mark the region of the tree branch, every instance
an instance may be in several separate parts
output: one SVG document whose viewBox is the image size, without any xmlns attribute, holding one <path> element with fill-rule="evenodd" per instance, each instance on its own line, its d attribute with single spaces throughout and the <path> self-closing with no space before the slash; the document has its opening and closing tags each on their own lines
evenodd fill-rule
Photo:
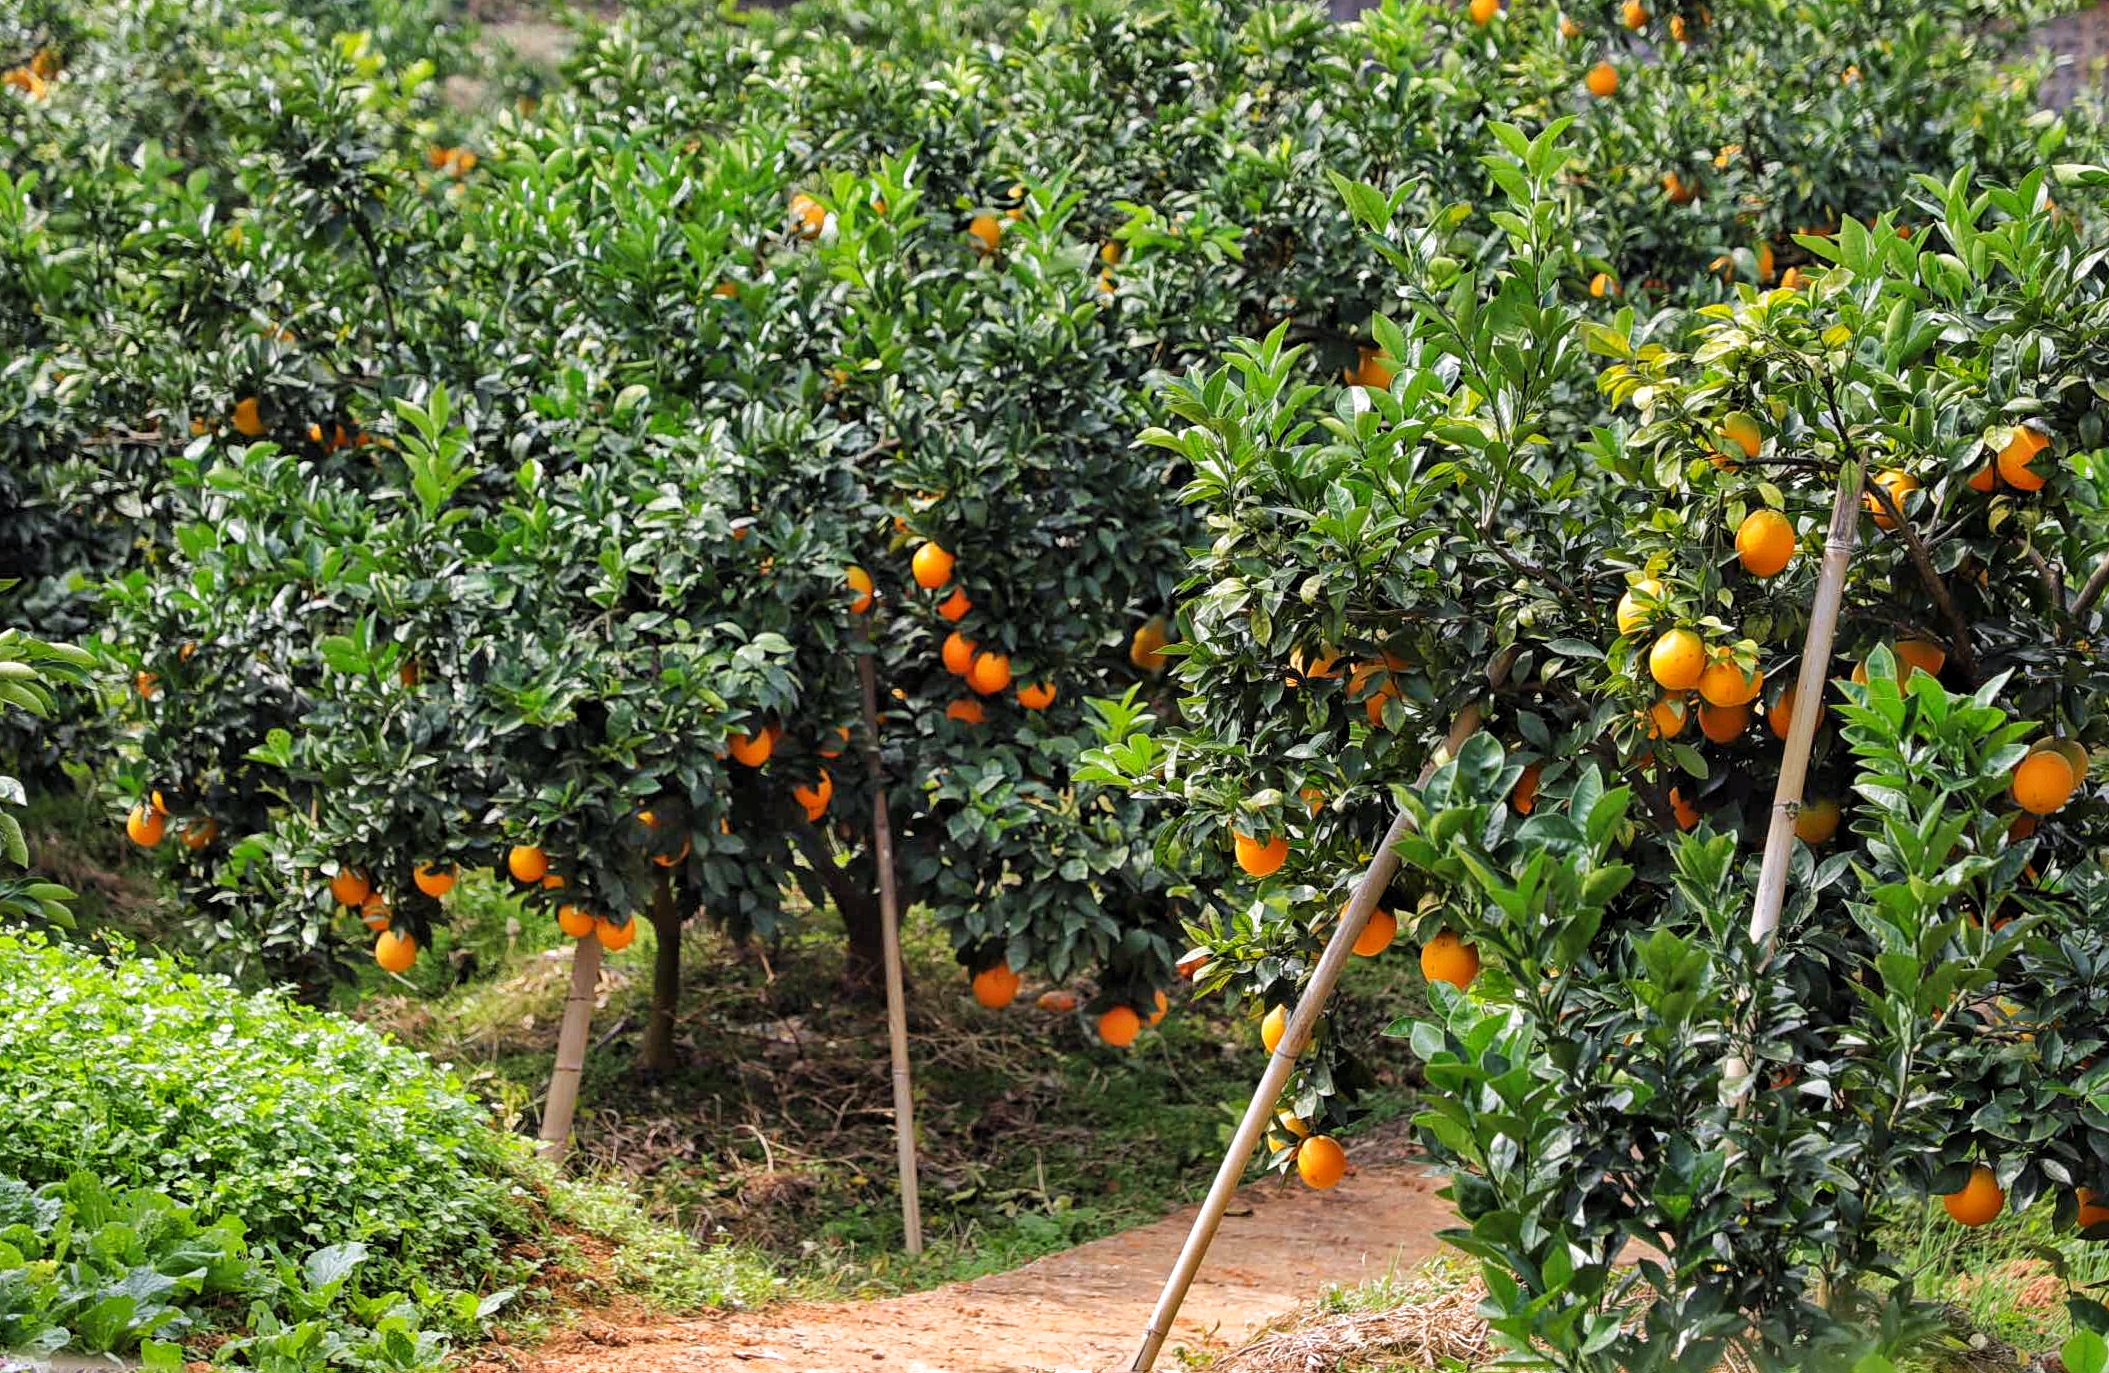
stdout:
<svg viewBox="0 0 2109 1373">
<path fill-rule="evenodd" d="M 2105 556 L 2084 585 L 2071 611 L 2072 616 L 2076 621 L 2083 619 L 2109 587 L 2109 556 Z"/>
</svg>

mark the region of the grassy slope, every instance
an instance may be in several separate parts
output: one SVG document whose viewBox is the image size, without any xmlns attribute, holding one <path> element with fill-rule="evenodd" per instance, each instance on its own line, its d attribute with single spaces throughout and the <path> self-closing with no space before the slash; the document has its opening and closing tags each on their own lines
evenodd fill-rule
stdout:
<svg viewBox="0 0 2109 1373">
<path fill-rule="evenodd" d="M 840 944 L 831 919 L 817 916 L 805 935 L 762 953 L 693 925 L 686 939 L 681 1068 L 657 1084 L 640 1083 L 631 1061 L 650 995 L 651 931 L 613 960 L 585 1085 L 576 1172 L 636 1189 L 652 1211 L 692 1234 L 761 1255 L 801 1293 L 869 1295 L 926 1286 L 1005 1268 L 1160 1216 L 1203 1191 L 1263 1062 L 1252 1027 L 1176 999 L 1172 1016 L 1125 1054 L 1099 1045 L 1081 1014 L 1039 1011 L 1036 982 L 1000 1013 L 975 1007 L 942 938 L 913 920 L 906 941 L 927 1254 L 913 1265 L 901 1258 L 883 1009 L 839 998 Z M 476 1088 L 528 1118 L 550 1067 L 566 966 L 546 918 L 519 915 L 487 887 L 471 882 L 459 909 L 474 917 L 415 972 L 424 982 L 415 998 L 371 980 L 360 1012 L 466 1071 Z M 1356 967 L 1349 986 L 1371 1030 L 1420 1000 L 1418 971 L 1404 951 Z M 1368 1102 L 1378 1118 L 1403 1109 L 1407 1090 L 1394 1084 Z M 448 989 L 447 969 L 470 960 L 479 978 Z M 1375 1049 L 1379 1064 L 1404 1062 L 1396 1044 Z"/>
</svg>

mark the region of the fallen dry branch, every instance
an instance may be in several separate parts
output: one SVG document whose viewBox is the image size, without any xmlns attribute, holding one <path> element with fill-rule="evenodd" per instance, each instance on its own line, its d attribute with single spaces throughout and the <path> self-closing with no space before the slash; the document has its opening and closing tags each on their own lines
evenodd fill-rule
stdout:
<svg viewBox="0 0 2109 1373">
<path fill-rule="evenodd" d="M 1438 1369 L 1446 1359 L 1468 1367 L 1484 1362 L 1490 1353 L 1487 1323 L 1476 1311 L 1487 1290 L 1475 1275 L 1461 1283 L 1447 1275 L 1414 1274 L 1400 1289 L 1400 1304 L 1388 1310 L 1317 1315 L 1300 1314 L 1274 1326 L 1211 1366 L 1218 1373 L 1310 1373 L 1387 1361 Z"/>
</svg>

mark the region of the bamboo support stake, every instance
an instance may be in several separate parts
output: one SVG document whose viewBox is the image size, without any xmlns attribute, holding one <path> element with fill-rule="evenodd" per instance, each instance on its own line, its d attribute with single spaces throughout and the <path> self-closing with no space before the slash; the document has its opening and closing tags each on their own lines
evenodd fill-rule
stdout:
<svg viewBox="0 0 2109 1373">
<path fill-rule="evenodd" d="M 922 1253 L 923 1244 L 920 1216 L 912 1089 L 908 1053 L 904 982 L 899 934 L 899 911 L 889 813 L 878 741 L 879 729 L 875 675 L 870 652 L 856 655 L 867 731 L 866 759 L 873 790 L 873 847 L 878 874 L 891 1065 L 900 1187 L 906 1251 L 912 1256 Z M 865 631 L 867 648 L 872 643 L 868 618 Z"/>
<path fill-rule="evenodd" d="M 574 943 L 570 983 L 558 1040 L 557 1053 L 541 1124 L 539 1153 L 552 1162 L 560 1161 L 566 1152 L 578 1097 L 603 948 L 597 936 L 590 934 Z"/>
<path fill-rule="evenodd" d="M 1414 824 L 1403 807 L 1396 815 L 1351 898 L 1264 1071 L 1146 1327 L 1143 1343 L 1131 1366 L 1131 1373 L 1149 1373 L 1164 1343 L 1286 1083 L 1352 953 L 1352 949 L 1400 864 L 1394 848 Z M 1445 759 L 1454 758 L 1464 743 L 1480 726 L 1482 711 L 1476 700 L 1459 711 L 1438 754 L 1429 759 L 1418 780 L 1423 786 Z M 1517 650 L 1505 649 L 1487 670 L 1488 684 L 1496 687 L 1505 680 Z"/>
</svg>

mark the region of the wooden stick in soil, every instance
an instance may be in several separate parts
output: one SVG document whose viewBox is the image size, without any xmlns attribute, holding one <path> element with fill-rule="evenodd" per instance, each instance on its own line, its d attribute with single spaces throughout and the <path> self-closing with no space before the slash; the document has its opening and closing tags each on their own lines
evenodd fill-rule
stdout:
<svg viewBox="0 0 2109 1373">
<path fill-rule="evenodd" d="M 603 947 L 596 935 L 590 934 L 574 943 L 570 983 L 559 1033 L 557 1054 L 540 1127 L 540 1155 L 553 1162 L 560 1161 L 566 1152 L 578 1097 Z"/>
<path fill-rule="evenodd" d="M 904 983 L 899 933 L 899 912 L 888 804 L 879 747 L 879 723 L 874 669 L 870 652 L 856 655 L 867 735 L 865 753 L 873 794 L 873 847 L 878 876 L 891 1064 L 901 1198 L 906 1250 L 912 1256 L 921 1254 L 923 1245 L 920 1219 L 912 1088 L 908 1055 Z M 868 618 L 864 629 L 867 649 L 872 640 Z"/>
<path fill-rule="evenodd" d="M 1399 810 L 1351 898 L 1271 1056 L 1153 1311 L 1130 1373 L 1149 1373 L 1238 1187 L 1246 1167 L 1303 1047 L 1307 1044 L 1367 922 L 1400 865 L 1394 848 L 1414 825 L 1408 812 Z M 1476 701 L 1463 708 L 1454 720 L 1439 754 L 1429 759 L 1418 779 L 1423 786 L 1443 762 L 1454 757 L 1481 724 L 1481 708 Z M 1512 647 L 1502 652 L 1486 672 L 1489 685 L 1500 686 L 1517 654 Z"/>
</svg>

